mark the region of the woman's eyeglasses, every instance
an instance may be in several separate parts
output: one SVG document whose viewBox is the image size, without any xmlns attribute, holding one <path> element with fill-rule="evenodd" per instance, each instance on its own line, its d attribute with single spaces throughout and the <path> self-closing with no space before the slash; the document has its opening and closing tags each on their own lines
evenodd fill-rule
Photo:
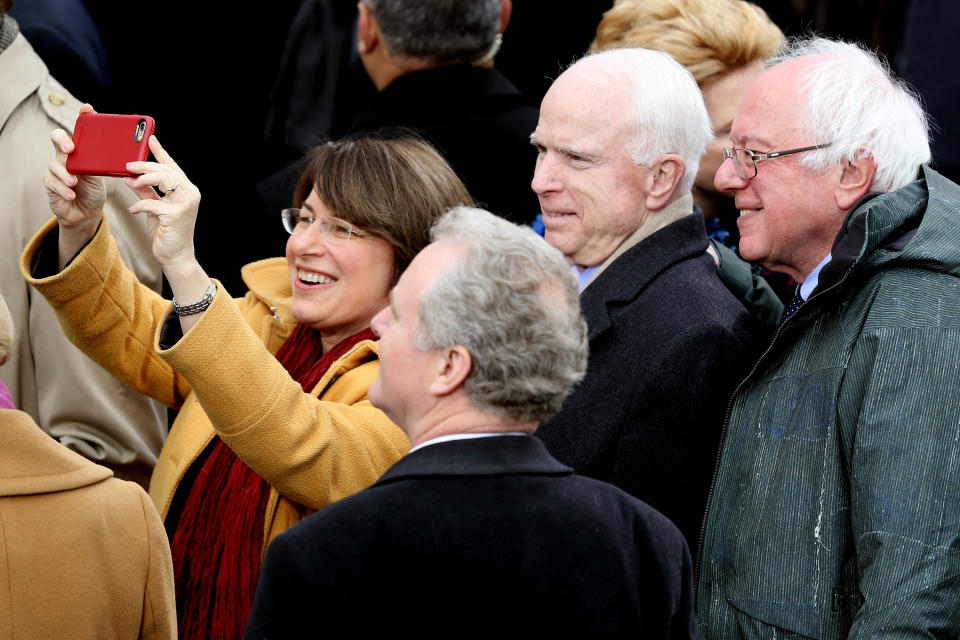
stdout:
<svg viewBox="0 0 960 640">
<path fill-rule="evenodd" d="M 334 217 L 314 216 L 309 210 L 298 208 L 288 208 L 281 211 L 283 225 L 287 232 L 293 235 L 298 235 L 304 232 L 314 223 L 318 224 L 325 241 L 331 244 L 339 244 L 347 241 L 354 237 L 362 237 L 366 234 L 347 221 Z"/>
</svg>

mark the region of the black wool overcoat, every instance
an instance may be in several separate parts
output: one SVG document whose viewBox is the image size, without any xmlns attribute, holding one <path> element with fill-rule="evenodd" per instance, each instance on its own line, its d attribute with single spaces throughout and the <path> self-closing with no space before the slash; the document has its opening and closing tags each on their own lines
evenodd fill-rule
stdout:
<svg viewBox="0 0 960 640">
<path fill-rule="evenodd" d="M 316 513 L 277 537 L 267 550 L 246 639 L 328 637 L 499 638 L 503 637 L 696 638 L 698 633 L 692 611 L 691 558 L 681 534 L 664 516 L 613 486 L 577 475 L 551 457 L 538 439 L 528 436 L 502 436 L 434 443 L 399 460 L 374 486 Z"/>
</svg>

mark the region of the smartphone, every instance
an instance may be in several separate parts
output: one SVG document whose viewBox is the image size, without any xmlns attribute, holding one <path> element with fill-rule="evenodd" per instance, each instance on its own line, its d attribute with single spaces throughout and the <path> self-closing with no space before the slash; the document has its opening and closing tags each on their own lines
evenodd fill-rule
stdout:
<svg viewBox="0 0 960 640">
<path fill-rule="evenodd" d="M 75 151 L 67 157 L 66 168 L 73 175 L 97 175 L 123 177 L 132 175 L 124 168 L 127 162 L 146 160 L 149 152 L 148 145 L 149 136 L 155 132 L 155 120 L 150 116 L 95 113 L 87 113 L 79 115 L 74 130 L 73 139 Z"/>
</svg>

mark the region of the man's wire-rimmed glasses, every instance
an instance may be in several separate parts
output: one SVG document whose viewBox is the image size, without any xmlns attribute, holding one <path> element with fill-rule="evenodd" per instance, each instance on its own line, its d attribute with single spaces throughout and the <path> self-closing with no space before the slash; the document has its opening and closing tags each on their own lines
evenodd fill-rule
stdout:
<svg viewBox="0 0 960 640">
<path fill-rule="evenodd" d="M 354 237 L 362 237 L 367 234 L 347 221 L 335 217 L 325 216 L 316 216 L 308 210 L 299 208 L 288 208 L 281 211 L 283 225 L 287 232 L 293 235 L 298 235 L 304 232 L 314 223 L 318 224 L 325 241 L 331 244 L 339 244 L 347 241 Z"/>
<path fill-rule="evenodd" d="M 723 161 L 732 158 L 737 175 L 744 180 L 749 180 L 755 177 L 758 172 L 757 163 L 763 160 L 829 147 L 832 143 L 825 143 L 816 145 L 780 151 L 761 153 L 745 148 L 722 149 Z"/>
</svg>

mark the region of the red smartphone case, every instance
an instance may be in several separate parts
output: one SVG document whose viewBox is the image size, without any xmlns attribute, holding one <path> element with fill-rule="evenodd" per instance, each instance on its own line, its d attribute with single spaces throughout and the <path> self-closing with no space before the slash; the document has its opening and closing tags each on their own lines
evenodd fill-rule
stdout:
<svg viewBox="0 0 960 640">
<path fill-rule="evenodd" d="M 146 160 L 149 152 L 148 139 L 155 129 L 155 120 L 150 116 L 91 113 L 79 115 L 74 129 L 73 140 L 76 150 L 67 157 L 66 168 L 73 175 L 99 175 L 120 177 L 131 176 L 124 166 L 129 162 Z"/>
</svg>

